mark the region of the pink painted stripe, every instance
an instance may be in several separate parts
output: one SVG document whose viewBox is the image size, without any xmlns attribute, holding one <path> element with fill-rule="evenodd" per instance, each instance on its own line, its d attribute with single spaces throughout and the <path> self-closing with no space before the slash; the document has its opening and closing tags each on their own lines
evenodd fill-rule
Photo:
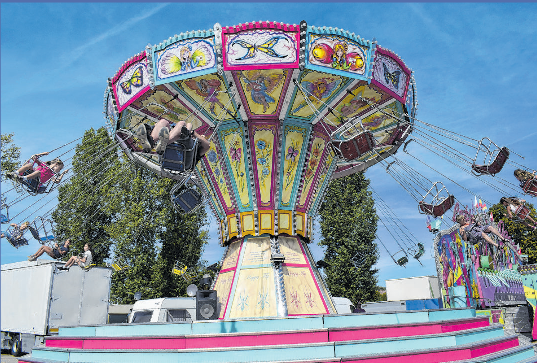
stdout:
<svg viewBox="0 0 537 363">
<path fill-rule="evenodd" d="M 447 322 L 442 324 L 442 333 L 463 330 L 472 329 L 489 326 L 490 324 L 488 317 L 477 320 L 469 322 Z"/>
<path fill-rule="evenodd" d="M 89 339 L 84 341 L 84 349 L 158 349 L 185 349 L 185 337 L 179 337 L 177 338 L 153 338 L 131 339 Z"/>
<path fill-rule="evenodd" d="M 83 345 L 84 339 L 82 338 L 64 339 L 60 339 L 56 340 L 56 339 L 47 338 L 45 344 L 46 347 L 64 348 L 68 348 L 83 349 Z"/>
<path fill-rule="evenodd" d="M 186 337 L 186 349 L 209 348 L 234 347 L 239 346 L 243 347 L 248 346 L 266 345 L 301 344 L 328 342 L 328 331 L 316 331 L 314 332 L 310 332 L 283 334 L 248 335 L 238 336 L 216 337 Z"/>
<path fill-rule="evenodd" d="M 225 269 L 220 270 L 219 274 L 225 273 L 231 271 L 235 270 L 236 269 L 236 265 L 235 267 L 233 267 Z"/>
<path fill-rule="evenodd" d="M 515 347 L 519 345 L 518 337 L 514 337 L 506 341 L 495 344 L 486 345 L 486 346 L 472 350 L 471 357 L 473 358 L 497 352 Z"/>
</svg>

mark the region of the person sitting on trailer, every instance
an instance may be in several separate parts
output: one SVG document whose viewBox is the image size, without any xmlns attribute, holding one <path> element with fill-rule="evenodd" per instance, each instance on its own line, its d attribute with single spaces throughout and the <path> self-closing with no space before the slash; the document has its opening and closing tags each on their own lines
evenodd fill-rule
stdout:
<svg viewBox="0 0 537 363">
<path fill-rule="evenodd" d="M 524 206 L 525 200 L 514 197 L 509 198 L 505 197 L 500 198 L 500 203 L 506 207 L 507 211 L 507 215 L 510 220 L 517 217 L 522 220 L 525 225 L 534 230 L 537 230 L 537 223 L 534 219 L 530 217 L 528 208 Z M 532 222 L 533 226 L 529 224 L 528 220 Z"/>
<path fill-rule="evenodd" d="M 86 268 L 91 265 L 92 261 L 92 256 L 91 247 L 90 243 L 86 243 L 84 246 L 84 252 L 81 254 L 77 256 L 71 256 L 64 266 L 57 267 L 59 268 L 57 269 L 64 270 L 69 270 L 69 269 L 72 265 L 76 263 L 82 268 Z"/>
<path fill-rule="evenodd" d="M 27 221 L 23 223 L 20 226 L 14 223 L 10 223 L 11 231 L 2 232 L 0 236 L 0 238 L 6 238 L 9 240 L 17 241 L 22 239 L 25 231 L 29 226 L 30 222 Z"/>
<path fill-rule="evenodd" d="M 141 140 L 144 152 L 149 152 L 154 146 L 156 140 L 156 152 L 159 154 L 163 154 L 166 148 L 167 144 L 172 143 L 178 140 L 183 140 L 190 137 L 198 138 L 201 147 L 198 150 L 197 161 L 209 150 L 210 144 L 205 137 L 192 130 L 192 124 L 181 121 L 174 125 L 166 119 L 160 119 L 155 125 L 152 131 L 150 133 L 150 126 L 146 124 L 139 125 L 134 134 Z"/>
<path fill-rule="evenodd" d="M 70 240 L 68 239 L 64 242 L 63 246 L 59 247 L 58 243 L 55 243 L 53 248 L 45 245 L 41 246 L 35 254 L 28 256 L 28 261 L 34 261 L 44 253 L 47 253 L 51 257 L 55 259 L 61 258 L 66 255 L 69 250 Z"/>
<path fill-rule="evenodd" d="M 524 190 L 524 192 L 533 196 L 537 196 L 537 178 L 535 172 L 532 173 L 521 169 L 517 169 L 514 171 L 514 175 L 520 183 L 520 187 Z"/>
<path fill-rule="evenodd" d="M 39 160 L 40 157 L 49 154 L 47 151 L 42 153 L 33 155 L 28 163 L 22 166 L 15 172 L 7 174 L 8 177 L 22 182 L 38 178 L 40 186 L 50 180 L 54 175 L 59 173 L 64 166 L 63 162 L 58 158 L 51 161 L 43 162 Z M 61 175 L 54 177 L 54 182 L 57 183 L 61 182 L 63 175 L 69 170 L 65 170 Z M 25 172 L 31 170 L 30 174 L 26 175 L 21 175 Z M 34 164 L 37 164 L 37 168 L 33 168 Z"/>
<path fill-rule="evenodd" d="M 460 224 L 459 233 L 461 237 L 464 241 L 469 241 L 473 243 L 476 243 L 482 240 L 484 240 L 488 243 L 498 247 L 498 244 L 492 240 L 488 234 L 492 233 L 493 234 L 499 237 L 501 241 L 507 242 L 507 239 L 502 236 L 496 228 L 490 225 L 479 225 L 475 222 L 471 222 L 465 215 L 459 214 L 456 218 L 456 222 Z"/>
</svg>

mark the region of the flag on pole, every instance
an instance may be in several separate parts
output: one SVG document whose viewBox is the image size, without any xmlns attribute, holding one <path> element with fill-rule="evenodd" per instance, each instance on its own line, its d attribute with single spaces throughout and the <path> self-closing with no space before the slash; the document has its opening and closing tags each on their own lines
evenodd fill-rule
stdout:
<svg viewBox="0 0 537 363">
<path fill-rule="evenodd" d="M 483 202 L 482 204 L 482 208 L 483 212 L 487 212 L 485 211 L 489 208 L 487 208 L 486 203 Z M 481 203 L 481 200 L 480 201 Z"/>
<path fill-rule="evenodd" d="M 477 210 L 478 205 L 476 196 L 474 196 L 474 208 L 476 208 Z"/>
</svg>

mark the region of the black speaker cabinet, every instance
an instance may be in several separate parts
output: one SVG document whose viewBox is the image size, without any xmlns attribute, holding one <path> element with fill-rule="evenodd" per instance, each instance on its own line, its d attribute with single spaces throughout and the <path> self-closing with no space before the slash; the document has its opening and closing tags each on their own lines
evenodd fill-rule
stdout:
<svg viewBox="0 0 537 363">
<path fill-rule="evenodd" d="M 219 315 L 217 309 L 217 290 L 198 290 L 196 294 L 196 320 L 213 320 L 218 319 Z"/>
</svg>

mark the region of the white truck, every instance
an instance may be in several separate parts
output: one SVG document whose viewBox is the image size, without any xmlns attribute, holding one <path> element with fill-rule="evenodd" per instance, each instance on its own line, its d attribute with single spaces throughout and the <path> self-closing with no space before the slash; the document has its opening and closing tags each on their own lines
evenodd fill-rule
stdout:
<svg viewBox="0 0 537 363">
<path fill-rule="evenodd" d="M 74 265 L 68 272 L 57 269 L 65 263 L 48 260 L 38 260 L 33 262 L 26 261 L 1 265 L 1 349 L 10 349 L 12 354 L 17 356 L 24 352 L 30 352 L 33 346 L 43 344 L 45 335 L 57 334 L 60 327 L 101 324 L 107 323 L 111 277 L 111 268 L 93 267 L 86 270 Z"/>
<path fill-rule="evenodd" d="M 129 323 L 163 322 L 168 322 L 172 323 L 177 322 L 191 322 L 196 320 L 196 297 L 167 297 L 165 298 L 160 298 L 136 301 L 132 307 L 132 311 L 129 317 Z"/>
</svg>

